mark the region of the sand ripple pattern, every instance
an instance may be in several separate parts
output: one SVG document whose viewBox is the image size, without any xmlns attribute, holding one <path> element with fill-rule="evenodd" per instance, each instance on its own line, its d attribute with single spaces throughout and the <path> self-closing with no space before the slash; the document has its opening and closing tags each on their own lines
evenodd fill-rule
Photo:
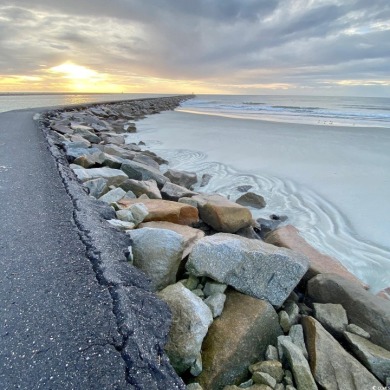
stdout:
<svg viewBox="0 0 390 390">
<path fill-rule="evenodd" d="M 305 239 L 321 252 L 336 258 L 355 275 L 370 285 L 373 293 L 390 286 L 390 276 L 382 271 L 387 269 L 390 256 L 390 249 L 376 245 L 357 236 L 346 217 L 330 203 L 309 189 L 290 181 L 283 181 L 275 177 L 256 175 L 250 175 L 239 172 L 226 165 L 215 162 L 206 161 L 207 155 L 201 152 L 180 149 L 176 150 L 159 149 L 157 143 L 147 143 L 149 148 L 170 161 L 169 168 L 193 171 L 197 173 L 199 178 L 205 173 L 211 174 L 212 178 L 207 186 L 197 190 L 205 192 L 216 192 L 224 195 L 233 200 L 237 199 L 241 194 L 236 188 L 241 185 L 252 185 L 251 190 L 264 196 L 267 202 L 267 207 L 261 210 L 251 209 L 254 218 L 267 217 L 271 214 L 288 215 L 288 223 L 297 227 Z"/>
</svg>

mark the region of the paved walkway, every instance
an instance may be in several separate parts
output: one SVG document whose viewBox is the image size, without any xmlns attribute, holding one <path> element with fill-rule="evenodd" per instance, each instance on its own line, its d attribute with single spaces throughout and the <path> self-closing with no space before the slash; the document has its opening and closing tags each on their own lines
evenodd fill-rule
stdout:
<svg viewBox="0 0 390 390">
<path fill-rule="evenodd" d="M 37 129 L 33 120 L 34 110 L 0 113 L 0 389 L 82 389 L 121 389 L 134 388 L 125 381 L 125 363 L 115 346 L 120 344 L 115 317 L 112 311 L 112 300 L 106 288 L 99 285 L 73 222 L 73 206 L 65 190 L 41 131 Z"/>
</svg>

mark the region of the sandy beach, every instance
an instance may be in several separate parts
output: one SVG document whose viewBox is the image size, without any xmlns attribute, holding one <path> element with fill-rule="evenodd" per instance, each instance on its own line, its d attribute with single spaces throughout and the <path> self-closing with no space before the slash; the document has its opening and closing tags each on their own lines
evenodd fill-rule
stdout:
<svg viewBox="0 0 390 390">
<path fill-rule="evenodd" d="M 254 214 L 259 216 L 271 213 L 287 214 L 291 221 L 316 248 L 337 258 L 356 275 L 370 284 L 375 292 L 390 285 L 389 269 L 390 271 L 388 236 L 390 225 L 390 206 L 387 200 L 390 196 L 389 175 L 390 158 L 388 154 L 390 147 L 390 136 L 386 128 L 362 128 L 321 126 L 253 120 L 235 119 L 209 115 L 199 115 L 182 112 L 165 112 L 158 116 L 151 116 L 137 124 L 139 133 L 129 138 L 140 137 L 154 150 L 170 160 L 173 167 L 190 170 L 212 171 L 214 178 L 205 190 L 220 192 L 231 197 L 235 196 L 234 188 L 237 183 L 249 182 L 262 193 L 269 202 L 267 208 Z"/>
</svg>

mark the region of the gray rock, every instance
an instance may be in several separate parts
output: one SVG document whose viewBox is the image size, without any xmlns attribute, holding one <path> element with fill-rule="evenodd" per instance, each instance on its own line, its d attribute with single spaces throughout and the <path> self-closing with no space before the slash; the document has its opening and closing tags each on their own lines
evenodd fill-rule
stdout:
<svg viewBox="0 0 390 390">
<path fill-rule="evenodd" d="M 272 387 L 270 388 L 274 388 L 276 386 L 277 382 L 272 376 L 264 372 L 255 371 L 252 377 L 254 383 L 258 384 L 262 384 Z"/>
<path fill-rule="evenodd" d="M 201 386 L 197 383 L 191 383 L 186 386 L 186 390 L 203 390 L 202 386 Z"/>
<path fill-rule="evenodd" d="M 77 158 L 82 156 L 91 155 L 96 153 L 100 153 L 99 149 L 94 147 L 90 148 L 83 146 L 74 147 L 70 147 L 72 143 L 68 143 L 66 146 L 66 154 L 68 158 L 69 161 L 72 162 Z"/>
<path fill-rule="evenodd" d="M 370 339 L 370 334 L 360 327 L 354 324 L 348 324 L 346 327 L 346 331 L 362 337 L 368 339 Z"/>
<path fill-rule="evenodd" d="M 202 366 L 202 357 L 200 353 L 197 358 L 193 364 L 191 365 L 190 370 L 191 375 L 195 376 L 195 377 L 200 375 L 203 369 Z"/>
<path fill-rule="evenodd" d="M 390 301 L 375 296 L 363 289 L 360 285 L 336 275 L 332 274 L 321 274 L 311 279 L 308 283 L 307 293 L 316 302 L 341 304 L 347 312 L 348 319 L 355 324 L 361 327 L 366 331 L 370 333 L 372 342 L 385 348 L 390 350 Z"/>
<path fill-rule="evenodd" d="M 265 353 L 265 359 L 268 360 L 279 360 L 279 356 L 278 351 L 276 347 L 272 345 L 269 345 Z"/>
<path fill-rule="evenodd" d="M 295 387 L 291 385 L 287 385 L 286 388 L 286 390 L 296 390 L 296 388 Z"/>
<path fill-rule="evenodd" d="M 240 196 L 235 202 L 244 206 L 251 207 L 259 209 L 263 208 L 266 206 L 266 202 L 262 196 L 252 192 L 247 192 L 247 193 Z"/>
<path fill-rule="evenodd" d="M 205 296 L 208 296 L 219 293 L 223 294 L 225 291 L 227 287 L 227 285 L 222 283 L 220 283 L 213 281 L 207 281 L 205 284 L 204 288 L 204 292 Z"/>
<path fill-rule="evenodd" d="M 83 183 L 84 187 L 88 188 L 89 191 L 89 195 L 94 196 L 92 197 L 98 198 L 105 194 L 107 192 L 108 192 L 107 180 L 103 178 L 98 178 L 96 179 L 90 180 Z"/>
<path fill-rule="evenodd" d="M 204 187 L 204 186 L 208 185 L 212 177 L 213 176 L 207 173 L 205 173 L 204 175 L 203 173 L 201 180 L 200 187 Z"/>
<path fill-rule="evenodd" d="M 74 149 L 85 148 L 89 148 L 91 147 L 91 143 L 87 140 L 77 135 L 69 135 L 71 136 L 66 136 L 69 141 L 65 141 L 63 144 L 65 147 L 67 153 L 68 151 L 69 150 Z"/>
<path fill-rule="evenodd" d="M 93 168 L 89 169 L 79 168 L 73 170 L 79 180 L 83 182 L 94 179 L 98 178 L 102 178 L 107 180 L 107 185 L 118 184 L 127 179 L 127 175 L 123 171 L 106 167 L 101 168 Z"/>
<path fill-rule="evenodd" d="M 156 181 L 159 188 L 162 188 L 167 181 L 169 181 L 168 177 L 163 176 L 160 171 L 152 167 L 148 166 L 144 164 L 131 161 L 127 161 L 126 163 L 122 164 L 121 168 L 123 172 L 125 172 L 130 179 L 139 180 L 149 180 L 151 179 Z"/>
<path fill-rule="evenodd" d="M 203 289 L 197 288 L 191 291 L 197 296 L 203 299 L 204 298 L 204 294 L 202 290 Z"/>
<path fill-rule="evenodd" d="M 102 163 L 102 165 L 112 168 L 116 169 L 120 169 L 121 166 L 126 160 L 120 157 L 111 155 L 106 153 L 102 152 L 100 156 Z"/>
<path fill-rule="evenodd" d="M 115 188 L 99 198 L 99 200 L 100 200 L 109 204 L 116 202 L 117 202 L 124 197 L 123 196 L 127 193 L 122 189 L 120 188 Z"/>
<path fill-rule="evenodd" d="M 212 295 L 210 295 L 206 300 L 205 298 L 204 302 L 210 309 L 213 315 L 213 318 L 220 316 L 223 310 L 226 298 L 226 295 L 221 293 L 216 293 Z"/>
<path fill-rule="evenodd" d="M 290 327 L 298 323 L 300 315 L 299 311 L 299 307 L 294 301 L 290 301 L 288 300 L 284 305 L 284 309 L 288 315 L 289 321 L 290 323 Z M 291 294 L 290 293 L 289 300 L 292 294 L 294 294 L 293 290 Z"/>
<path fill-rule="evenodd" d="M 306 343 L 309 354 L 309 359 L 312 373 L 317 383 L 325 390 L 342 389 L 360 390 L 363 389 L 372 389 L 376 386 L 381 386 L 380 382 L 360 363 L 352 356 L 344 350 L 340 344 L 328 333 L 320 323 L 312 317 L 302 317 L 302 323 L 304 330 Z"/>
<path fill-rule="evenodd" d="M 282 335 L 277 338 L 277 349 L 279 357 L 279 359 L 283 364 L 287 363 L 287 361 L 282 344 L 283 341 L 286 340 L 292 343 L 292 338 L 289 336 Z"/>
<path fill-rule="evenodd" d="M 293 386 L 293 376 L 290 370 L 285 370 L 284 381 L 284 382 L 286 385 L 287 386 Z"/>
<path fill-rule="evenodd" d="M 114 227 L 120 230 L 124 230 L 125 231 L 133 229 L 135 227 L 134 223 L 123 221 L 116 219 L 111 219 L 107 221 L 107 222 Z"/>
<path fill-rule="evenodd" d="M 89 168 L 97 164 L 97 160 L 99 160 L 98 155 L 98 153 L 93 153 L 95 154 L 91 154 L 83 155 L 74 159 L 73 163 L 79 165 L 84 168 Z"/>
<path fill-rule="evenodd" d="M 112 144 L 109 144 L 105 145 L 99 145 L 99 147 L 103 152 L 113 156 L 116 156 L 121 158 L 126 159 L 132 160 L 135 156 L 135 153 L 131 151 L 124 149 L 124 148 L 117 145 Z"/>
<path fill-rule="evenodd" d="M 250 379 L 242 383 L 238 386 L 240 389 L 243 388 L 250 388 L 254 383 L 252 379 Z"/>
<path fill-rule="evenodd" d="M 341 337 L 348 323 L 348 320 L 346 312 L 342 305 L 338 304 L 334 304 L 328 303 L 324 304 L 318 303 L 314 303 L 314 316 L 324 327 L 328 331 L 335 337 Z"/>
<path fill-rule="evenodd" d="M 125 143 L 125 137 L 121 135 L 112 133 L 107 133 L 101 136 L 101 137 L 103 141 L 107 144 L 124 145 Z"/>
<path fill-rule="evenodd" d="M 162 197 L 159 189 L 155 180 L 147 180 L 143 181 L 131 179 L 129 179 L 121 183 L 120 187 L 126 191 L 130 190 L 138 197 L 142 195 L 142 194 L 146 194 L 150 199 L 161 199 Z"/>
<path fill-rule="evenodd" d="M 236 189 L 240 192 L 247 192 L 254 186 L 250 185 L 240 185 L 242 186 L 238 186 Z"/>
<path fill-rule="evenodd" d="M 289 363 L 292 370 L 297 387 L 298 390 L 316 390 L 318 389 L 311 372 L 309 365 L 300 348 L 291 342 L 285 339 L 281 341 L 281 345 Z"/>
<path fill-rule="evenodd" d="M 130 190 L 128 190 L 122 200 L 126 200 L 135 199 L 137 198 L 135 194 Z"/>
<path fill-rule="evenodd" d="M 91 128 L 85 129 L 77 128 L 73 128 L 73 125 L 72 127 L 74 131 L 74 134 L 78 134 L 84 138 L 85 139 L 92 143 L 97 143 L 101 142 L 101 141 L 100 137 L 93 133 L 93 129 Z"/>
<path fill-rule="evenodd" d="M 192 275 L 189 275 L 188 279 L 186 279 L 184 283 L 185 287 L 191 290 L 195 290 L 197 287 L 199 283 L 199 279 L 196 277 Z"/>
<path fill-rule="evenodd" d="M 188 204 L 189 205 L 197 208 L 198 204 L 198 202 L 196 200 L 189 197 L 184 197 L 182 198 L 181 198 L 177 201 L 180 203 Z"/>
<path fill-rule="evenodd" d="M 279 383 L 275 386 L 274 390 L 285 390 L 285 388 L 284 384 L 280 383 Z"/>
<path fill-rule="evenodd" d="M 197 183 L 197 177 L 196 173 L 192 172 L 173 170 L 174 169 L 170 169 L 163 175 L 170 179 L 171 182 L 180 186 L 185 187 L 189 189 L 191 189 L 193 185 Z"/>
<path fill-rule="evenodd" d="M 161 192 L 163 199 L 177 201 L 181 198 L 186 197 L 191 197 L 197 195 L 198 193 L 191 191 L 186 188 L 170 182 L 167 182 L 161 190 Z"/>
<path fill-rule="evenodd" d="M 130 210 L 124 209 L 126 210 L 120 210 L 116 211 L 116 215 L 117 219 L 122 220 L 120 221 L 130 222 L 134 223 L 134 219 L 133 215 Z"/>
<path fill-rule="evenodd" d="M 291 326 L 289 333 L 289 335 L 291 338 L 292 342 L 300 348 L 302 352 L 306 359 L 308 359 L 308 354 L 305 343 L 304 338 L 304 334 L 302 325 L 298 324 Z"/>
<path fill-rule="evenodd" d="M 278 307 L 282 304 L 304 275 L 308 267 L 308 263 L 305 257 L 290 250 L 273 246 L 257 240 L 252 240 L 230 234 L 220 233 L 202 239 L 198 241 L 189 257 L 186 267 L 189 273 L 199 276 L 206 276 L 219 282 L 233 286 L 237 290 L 254 297 L 267 299 L 272 304 Z"/>
<path fill-rule="evenodd" d="M 133 161 L 137 162 L 150 166 L 155 169 L 158 170 L 159 170 L 159 165 L 154 159 L 149 156 L 142 154 L 138 154 L 134 157 Z"/>
<path fill-rule="evenodd" d="M 176 275 L 181 261 L 184 248 L 184 241 L 182 236 L 175 232 L 169 230 L 163 229 L 142 228 L 130 232 L 130 236 L 132 240 L 133 256 L 134 259 L 133 264 L 145 272 L 152 280 L 154 290 L 160 290 L 171 284 L 176 283 Z"/>
<path fill-rule="evenodd" d="M 290 329 L 291 325 L 289 317 L 285 310 L 281 310 L 278 314 L 279 318 L 279 322 L 281 326 L 281 327 L 285 333 L 288 333 Z"/>
<path fill-rule="evenodd" d="M 209 327 L 213 320 L 210 309 L 205 305 L 201 299 L 196 296 L 189 290 L 180 283 L 176 283 L 167 287 L 157 294 L 161 299 L 167 303 L 171 310 L 172 314 L 172 323 L 167 344 L 166 343 L 165 349 L 173 366 L 178 373 L 182 373 L 192 365 L 199 356 L 203 340 L 207 333 Z"/>
<path fill-rule="evenodd" d="M 344 332 L 345 337 L 348 342 L 350 347 L 355 355 L 361 363 L 369 369 L 381 382 L 385 383 L 387 377 L 390 377 L 390 351 L 372 343 L 366 339 L 357 335 L 348 332 Z"/>
<path fill-rule="evenodd" d="M 277 381 L 275 382 L 281 382 L 284 376 L 284 371 L 281 362 L 280 362 L 276 360 L 271 360 L 267 361 L 262 361 L 254 364 L 249 367 L 250 372 L 254 374 L 256 372 L 261 372 L 266 373 L 272 377 Z M 260 383 L 255 380 L 253 380 L 257 383 Z"/>
</svg>

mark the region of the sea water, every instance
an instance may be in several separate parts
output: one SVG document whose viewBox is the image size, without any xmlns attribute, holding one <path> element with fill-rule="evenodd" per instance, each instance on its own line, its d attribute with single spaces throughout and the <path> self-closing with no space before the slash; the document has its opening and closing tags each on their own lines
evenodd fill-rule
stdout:
<svg viewBox="0 0 390 390">
<path fill-rule="evenodd" d="M 212 174 L 213 178 L 201 191 L 222 193 L 234 201 L 240 194 L 237 189 L 238 185 L 248 184 L 252 186 L 251 190 L 264 196 L 268 206 L 262 210 L 251 209 L 255 218 L 277 214 L 289 216 L 288 222 L 297 227 L 305 239 L 322 252 L 338 259 L 354 274 L 369 284 L 374 292 L 390 286 L 390 99 L 381 98 L 275 96 L 234 96 L 200 95 L 184 103 L 175 111 L 150 116 L 137 124 L 138 133 L 129 136 L 129 142 L 143 139 L 150 148 L 169 160 L 172 168 Z"/>
</svg>

